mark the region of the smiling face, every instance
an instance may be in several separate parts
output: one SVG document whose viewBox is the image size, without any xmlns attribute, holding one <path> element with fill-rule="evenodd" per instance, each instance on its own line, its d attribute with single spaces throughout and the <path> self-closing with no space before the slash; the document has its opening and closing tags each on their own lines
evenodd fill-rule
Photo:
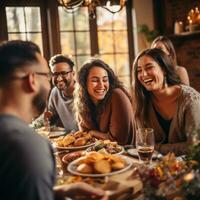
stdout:
<svg viewBox="0 0 200 200">
<path fill-rule="evenodd" d="M 155 91 L 162 89 L 164 84 L 164 73 L 160 66 L 159 65 L 152 57 L 144 55 L 138 59 L 137 70 L 137 77 L 139 81 L 146 89 L 146 90 L 154 92 Z"/>
<path fill-rule="evenodd" d="M 109 80 L 107 71 L 100 67 L 96 67 L 96 66 L 92 68 L 91 68 L 88 75 L 87 80 L 87 90 L 94 104 L 98 104 L 98 102 L 104 98 L 107 93 L 109 89 Z"/>
<path fill-rule="evenodd" d="M 53 66 L 52 70 L 53 76 L 52 81 L 53 79 L 53 84 L 60 90 L 64 91 L 64 90 L 68 89 L 68 87 L 74 82 L 73 78 L 74 80 L 74 73 L 70 66 L 68 66 L 70 65 L 64 62 L 60 62 L 62 63 L 58 63 Z"/>
</svg>

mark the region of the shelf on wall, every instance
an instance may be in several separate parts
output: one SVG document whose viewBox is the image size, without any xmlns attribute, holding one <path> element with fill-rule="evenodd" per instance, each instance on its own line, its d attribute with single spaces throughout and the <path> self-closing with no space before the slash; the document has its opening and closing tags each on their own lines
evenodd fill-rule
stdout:
<svg viewBox="0 0 200 200">
<path fill-rule="evenodd" d="M 180 38 L 178 39 L 185 38 L 183 39 L 190 38 L 199 38 L 200 36 L 200 30 L 196 31 L 190 32 L 192 31 L 183 32 L 179 34 L 174 34 L 168 36 L 171 38 Z"/>
<path fill-rule="evenodd" d="M 177 34 L 174 35 L 180 36 L 189 35 L 200 34 L 200 30 L 196 30 L 198 31 L 191 31 L 193 32 L 189 31 L 184 32 Z"/>
</svg>

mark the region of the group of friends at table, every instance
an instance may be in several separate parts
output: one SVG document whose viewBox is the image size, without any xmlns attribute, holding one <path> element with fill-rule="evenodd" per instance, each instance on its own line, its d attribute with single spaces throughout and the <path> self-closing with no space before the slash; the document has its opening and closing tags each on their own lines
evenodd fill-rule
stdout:
<svg viewBox="0 0 200 200">
<path fill-rule="evenodd" d="M 49 142 L 37 134 L 28 125 L 33 119 L 43 113 L 44 118 L 49 118 L 51 125 L 63 126 L 67 132 L 74 132 L 78 130 L 86 131 L 98 139 L 109 139 L 123 145 L 130 144 L 134 146 L 136 129 L 143 127 L 153 128 L 155 136 L 155 149 L 164 155 L 171 151 L 178 155 L 187 154 L 188 148 L 193 141 L 193 134 L 200 129 L 199 115 L 200 111 L 200 95 L 196 90 L 189 86 L 189 80 L 186 69 L 177 65 L 175 52 L 171 41 L 163 35 L 154 40 L 151 48 L 143 51 L 135 58 L 132 70 L 133 88 L 132 97 L 127 91 L 117 77 L 110 66 L 101 59 L 92 59 L 85 63 L 75 75 L 74 64 L 70 57 L 59 54 L 52 57 L 49 62 L 51 72 L 37 45 L 27 41 L 10 41 L 0 44 L 0 152 L 1 163 L 0 168 L 0 196 L 4 199 L 41 199 L 62 199 L 66 196 L 74 198 L 77 194 L 81 194 L 87 198 L 94 196 L 107 199 L 103 191 L 82 183 L 71 185 L 63 186 L 55 190 L 53 188 L 56 179 L 55 174 L 55 161 L 52 148 Z M 51 90 L 50 80 L 54 86 Z"/>
</svg>

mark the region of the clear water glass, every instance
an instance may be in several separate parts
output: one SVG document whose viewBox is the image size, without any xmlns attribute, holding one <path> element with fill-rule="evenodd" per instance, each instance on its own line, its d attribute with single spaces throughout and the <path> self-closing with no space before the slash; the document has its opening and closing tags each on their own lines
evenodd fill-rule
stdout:
<svg viewBox="0 0 200 200">
<path fill-rule="evenodd" d="M 149 164 L 151 163 L 154 150 L 155 143 L 154 130 L 151 128 L 139 128 L 136 132 L 136 147 L 138 154 L 140 162 L 144 164 Z"/>
</svg>

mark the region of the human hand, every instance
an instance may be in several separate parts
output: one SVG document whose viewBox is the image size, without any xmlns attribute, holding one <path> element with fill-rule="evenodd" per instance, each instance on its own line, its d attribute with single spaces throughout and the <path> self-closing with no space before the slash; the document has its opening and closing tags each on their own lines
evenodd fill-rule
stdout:
<svg viewBox="0 0 200 200">
<path fill-rule="evenodd" d="M 50 111 L 45 111 L 44 114 L 44 122 L 45 130 L 49 132 L 50 132 L 51 129 L 50 124 L 50 119 L 52 116 L 54 114 Z"/>
<path fill-rule="evenodd" d="M 50 111 L 45 111 L 44 114 L 44 119 L 50 119 L 53 115 L 54 114 Z"/>
<path fill-rule="evenodd" d="M 96 188 L 95 188 L 90 185 L 86 183 L 76 183 L 69 185 L 57 186 L 55 189 L 55 190 L 57 194 L 59 193 L 59 195 L 55 195 L 60 197 L 58 198 L 62 200 L 61 195 L 64 199 L 64 197 L 69 197 L 73 199 L 73 200 L 84 199 L 93 199 L 108 200 L 108 197 L 103 190 Z"/>
<path fill-rule="evenodd" d="M 100 139 L 105 140 L 110 139 L 109 136 L 109 134 L 108 133 L 104 133 L 96 130 L 90 130 L 89 132 L 91 135 L 92 136 L 98 139 Z"/>
</svg>

